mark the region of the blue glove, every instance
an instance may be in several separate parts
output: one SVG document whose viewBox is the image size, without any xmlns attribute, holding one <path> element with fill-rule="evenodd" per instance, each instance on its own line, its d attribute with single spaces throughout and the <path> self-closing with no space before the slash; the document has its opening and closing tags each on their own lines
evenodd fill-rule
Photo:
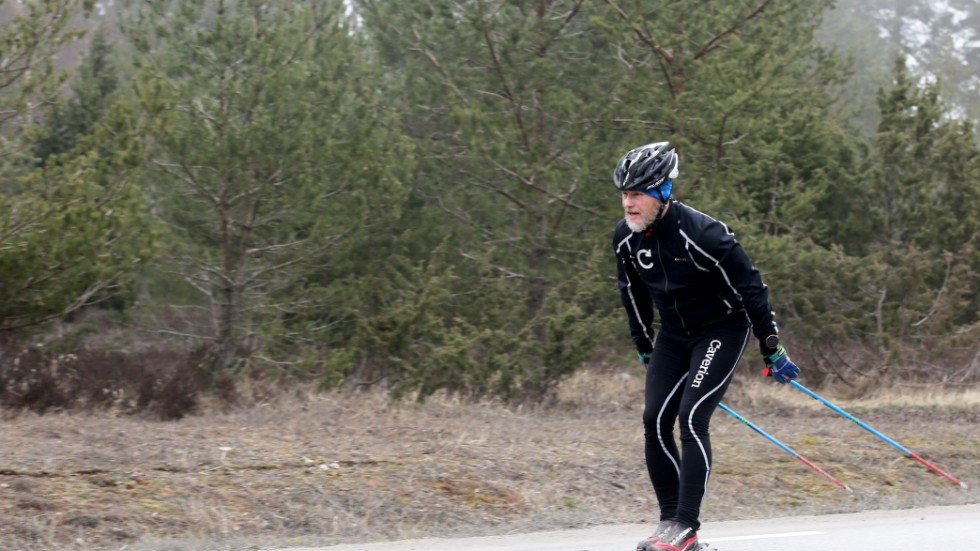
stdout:
<svg viewBox="0 0 980 551">
<path fill-rule="evenodd" d="M 650 367 L 651 357 L 652 353 L 646 353 L 638 352 L 638 356 L 641 363 L 646 367 Z"/>
<path fill-rule="evenodd" d="M 780 343 L 772 354 L 764 353 L 763 356 L 766 367 L 764 371 L 764 376 L 772 376 L 779 384 L 785 384 L 799 376 L 800 370 L 798 366 L 791 361 L 782 345 Z"/>
</svg>

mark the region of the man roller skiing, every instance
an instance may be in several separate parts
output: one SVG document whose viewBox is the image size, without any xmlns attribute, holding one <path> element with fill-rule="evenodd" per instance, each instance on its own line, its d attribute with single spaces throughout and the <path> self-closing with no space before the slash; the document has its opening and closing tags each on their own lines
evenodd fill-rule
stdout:
<svg viewBox="0 0 980 551">
<path fill-rule="evenodd" d="M 660 522 L 652 535 L 637 544 L 637 551 L 696 551 L 700 546 L 697 535 L 701 505 L 706 491 L 711 463 L 709 421 L 725 392 L 751 334 L 758 338 L 767 373 L 783 384 L 798 376 L 799 368 L 789 359 L 781 343 L 765 283 L 730 229 L 724 224 L 670 197 L 678 173 L 678 156 L 666 141 L 633 148 L 620 159 L 614 171 L 614 184 L 620 192 L 625 216 L 614 229 L 613 247 L 617 258 L 619 287 L 633 340 L 646 370 L 644 419 L 646 466 L 660 507 Z M 654 306 L 661 322 L 660 332 L 654 335 Z M 679 424 L 680 448 L 673 435 L 675 421 Z"/>
</svg>

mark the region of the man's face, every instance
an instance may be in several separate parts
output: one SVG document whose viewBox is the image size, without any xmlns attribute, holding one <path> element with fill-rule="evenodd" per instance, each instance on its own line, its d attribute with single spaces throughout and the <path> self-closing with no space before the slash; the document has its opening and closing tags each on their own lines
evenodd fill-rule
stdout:
<svg viewBox="0 0 980 551">
<path fill-rule="evenodd" d="M 661 204 L 659 200 L 641 191 L 622 191 L 622 204 L 625 214 L 625 219 L 629 228 L 634 232 L 640 232 L 645 230 L 653 224 Z"/>
</svg>

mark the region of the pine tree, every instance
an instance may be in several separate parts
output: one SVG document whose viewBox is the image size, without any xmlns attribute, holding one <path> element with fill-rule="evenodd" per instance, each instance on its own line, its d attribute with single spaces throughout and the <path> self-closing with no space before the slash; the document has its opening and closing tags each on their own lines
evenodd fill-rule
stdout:
<svg viewBox="0 0 980 551">
<path fill-rule="evenodd" d="M 375 81 L 340 1 L 281 2 L 243 1 L 164 2 L 143 6 L 138 19 L 128 25 L 128 36 L 140 53 L 138 87 L 144 108 L 154 120 L 153 171 L 147 178 L 175 240 L 165 264 L 199 294 L 193 305 L 209 314 L 210 325 L 190 332 L 209 343 L 210 365 L 217 373 L 230 373 L 252 359 L 278 349 L 276 340 L 296 340 L 299 335 L 285 335 L 285 320 L 308 315 L 306 310 L 329 292 L 317 273 L 338 260 L 330 249 L 345 237 L 369 234 L 388 212 L 396 213 L 402 194 L 389 157 L 388 138 L 379 110 Z"/>
<path fill-rule="evenodd" d="M 113 49 L 106 32 L 101 29 L 94 33 L 88 54 L 74 72 L 75 80 L 70 86 L 70 91 L 65 101 L 53 103 L 46 107 L 43 117 L 44 123 L 41 135 L 34 139 L 33 154 L 39 164 L 44 165 L 49 157 L 63 153 L 71 149 L 83 135 L 91 132 L 93 127 L 104 115 L 109 108 L 114 94 L 118 87 L 118 75 L 112 59 Z"/>
<path fill-rule="evenodd" d="M 66 75 L 55 68 L 55 51 L 80 36 L 69 24 L 92 4 L 67 0 L 50 2 L 28 2 L 0 6 L 5 23 L 0 31 L 0 143 L 0 280 L 0 330 L 12 330 L 60 317 L 87 305 L 110 297 L 131 280 L 138 265 L 154 253 L 155 236 L 146 216 L 146 206 L 132 178 L 142 160 L 141 123 L 124 102 L 113 100 L 104 113 L 87 121 L 86 128 L 39 167 L 30 154 L 42 146 L 30 140 L 37 135 L 34 119 L 38 106 L 55 102 Z"/>
<path fill-rule="evenodd" d="M 374 37 L 391 83 L 398 88 L 391 94 L 419 151 L 418 171 L 413 187 L 419 210 L 413 218 L 430 234 L 422 239 L 445 244 L 444 269 L 460 279 L 452 287 L 460 299 L 444 304 L 443 322 L 456 330 L 457 341 L 443 343 L 458 350 L 461 340 L 473 339 L 453 360 L 438 369 L 469 379 L 470 388 L 491 390 L 516 400 L 546 397 L 591 352 L 614 305 L 603 297 L 607 290 L 597 263 L 606 251 L 617 200 L 608 179 L 595 183 L 596 173 L 609 174 L 610 153 L 597 145 L 609 131 L 604 122 L 609 103 L 602 96 L 609 86 L 597 67 L 607 62 L 608 49 L 592 35 L 589 4 L 581 1 L 497 2 L 453 2 L 430 0 L 421 2 L 360 1 L 366 31 Z M 395 357 L 411 356 L 410 349 L 388 350 Z"/>
</svg>

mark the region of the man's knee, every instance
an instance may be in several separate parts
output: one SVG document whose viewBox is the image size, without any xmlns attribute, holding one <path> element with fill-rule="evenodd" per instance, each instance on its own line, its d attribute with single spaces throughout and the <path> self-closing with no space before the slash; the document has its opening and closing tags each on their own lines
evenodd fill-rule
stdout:
<svg viewBox="0 0 980 551">
<path fill-rule="evenodd" d="M 674 425 L 674 417 L 662 416 L 657 416 L 655 411 L 653 414 L 644 413 L 643 418 L 643 424 L 646 438 L 654 440 L 662 436 L 666 437 L 672 434 Z"/>
<path fill-rule="evenodd" d="M 696 436 L 702 436 L 708 433 L 711 414 L 703 411 L 694 411 L 686 409 L 681 411 L 679 418 L 681 419 L 680 426 L 680 430 L 681 438 Z"/>
</svg>

